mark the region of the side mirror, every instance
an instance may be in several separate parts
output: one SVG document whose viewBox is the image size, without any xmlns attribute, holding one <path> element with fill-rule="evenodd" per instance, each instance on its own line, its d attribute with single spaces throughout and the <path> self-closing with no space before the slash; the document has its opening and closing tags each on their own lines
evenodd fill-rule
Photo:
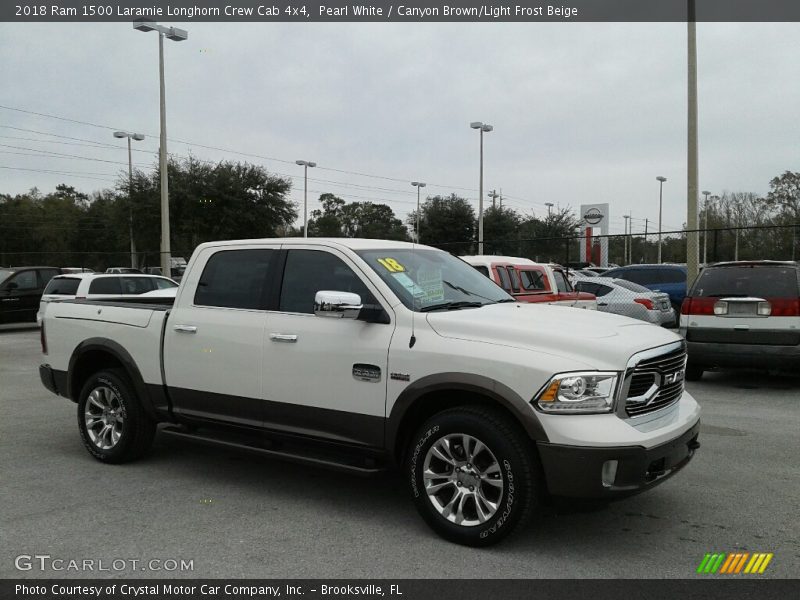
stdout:
<svg viewBox="0 0 800 600">
<path fill-rule="evenodd" d="M 16 282 L 12 281 L 8 283 L 7 283 L 5 287 L 6 292 L 7 291 L 11 291 L 17 289 L 20 285 Z"/>
<path fill-rule="evenodd" d="M 314 307 L 315 316 L 324 317 L 355 319 L 358 318 L 360 312 L 363 306 L 359 295 L 354 293 L 334 291 L 318 291 L 315 296 Z"/>
</svg>

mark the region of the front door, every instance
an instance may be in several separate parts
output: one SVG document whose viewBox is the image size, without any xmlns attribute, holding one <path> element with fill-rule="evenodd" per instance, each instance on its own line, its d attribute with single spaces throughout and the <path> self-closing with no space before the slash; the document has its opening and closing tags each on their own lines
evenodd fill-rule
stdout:
<svg viewBox="0 0 800 600">
<path fill-rule="evenodd" d="M 13 275 L 4 283 L 3 288 L 0 292 L 0 302 L 2 302 L 2 317 L 5 322 L 15 322 L 34 321 L 42 291 L 35 269 L 21 271 Z"/>
<path fill-rule="evenodd" d="M 370 323 L 360 320 L 314 316 L 314 299 L 317 291 L 325 290 L 357 293 L 364 305 L 382 303 L 385 310 L 388 306 L 355 263 L 338 250 L 291 246 L 287 250 L 277 311 L 268 313 L 264 348 L 262 393 L 266 426 L 271 429 L 307 435 L 332 441 L 373 446 L 382 446 L 388 371 L 388 350 L 395 325 L 392 310 L 387 310 L 391 323 Z"/>
</svg>

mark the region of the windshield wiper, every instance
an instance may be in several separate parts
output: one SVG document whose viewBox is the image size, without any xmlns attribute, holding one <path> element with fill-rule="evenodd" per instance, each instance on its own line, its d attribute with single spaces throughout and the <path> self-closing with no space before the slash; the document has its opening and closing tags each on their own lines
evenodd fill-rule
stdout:
<svg viewBox="0 0 800 600">
<path fill-rule="evenodd" d="M 506 299 L 502 299 L 495 302 L 498 303 L 507 303 L 511 302 L 516 303 L 517 301 L 517 300 L 513 298 L 510 298 Z"/>
<path fill-rule="evenodd" d="M 463 308 L 482 307 L 484 304 L 480 302 L 468 301 L 454 301 L 452 302 L 447 302 L 423 307 L 418 310 L 421 312 L 426 312 L 436 310 L 455 310 Z"/>
</svg>

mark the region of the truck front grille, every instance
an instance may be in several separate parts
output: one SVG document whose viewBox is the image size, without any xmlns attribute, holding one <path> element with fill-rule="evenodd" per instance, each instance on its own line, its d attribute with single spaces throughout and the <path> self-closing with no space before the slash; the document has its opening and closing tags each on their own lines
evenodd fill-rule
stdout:
<svg viewBox="0 0 800 600">
<path fill-rule="evenodd" d="M 678 401 L 683 394 L 686 359 L 686 353 L 685 344 L 680 347 L 661 355 L 639 361 L 635 366 L 632 373 L 625 400 L 625 410 L 628 416 L 633 417 L 644 415 L 667 407 Z"/>
</svg>

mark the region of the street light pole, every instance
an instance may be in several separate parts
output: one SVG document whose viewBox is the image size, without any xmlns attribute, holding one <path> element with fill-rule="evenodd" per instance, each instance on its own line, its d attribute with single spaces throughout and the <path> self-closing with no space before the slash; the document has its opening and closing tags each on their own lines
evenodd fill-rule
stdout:
<svg viewBox="0 0 800 600">
<path fill-rule="evenodd" d="M 130 133 L 118 131 L 113 134 L 115 138 L 127 138 L 129 175 L 128 204 L 129 202 L 129 223 L 130 253 L 131 267 L 136 269 L 136 250 L 134 236 L 133 220 L 132 201 L 132 188 L 133 184 L 132 173 L 132 160 L 131 139 L 138 141 L 145 140 L 145 135 L 137 133 Z"/>
<path fill-rule="evenodd" d="M 422 182 L 418 182 L 414 181 L 416 182 L 411 182 L 411 185 L 417 188 L 417 204 L 415 224 L 415 228 L 416 242 L 420 244 L 420 188 L 426 187 L 426 183 Z"/>
<path fill-rule="evenodd" d="M 707 262 L 707 247 L 708 225 L 708 203 L 710 192 L 708 191 L 702 191 L 701 193 L 705 196 L 704 209 L 704 220 L 703 253 L 703 264 L 705 265 Z"/>
<path fill-rule="evenodd" d="M 656 179 L 660 182 L 659 201 L 659 209 L 658 232 L 658 264 L 662 264 L 662 221 L 663 187 L 663 183 L 668 180 L 662 176 L 658 176 Z"/>
<path fill-rule="evenodd" d="M 624 240 L 623 259 L 623 263 L 628 265 L 628 255 L 629 233 L 629 227 L 630 219 L 629 215 L 623 215 L 624 220 L 624 235 L 623 242 Z"/>
<path fill-rule="evenodd" d="M 551 216 L 551 210 L 554 205 L 552 202 L 546 202 L 545 205 L 547 207 L 548 215 L 548 220 Z"/>
<path fill-rule="evenodd" d="M 308 223 L 307 198 L 307 175 L 309 166 L 310 168 L 316 167 L 316 163 L 312 161 L 298 160 L 297 159 L 296 164 L 304 167 L 304 206 L 303 237 L 308 237 L 308 231 L 307 233 Z"/>
<path fill-rule="evenodd" d="M 479 207 L 478 230 L 478 254 L 482 256 L 484 247 L 483 240 L 483 134 L 493 131 L 493 126 L 479 122 L 472 122 L 469 127 L 480 130 L 480 165 L 479 188 Z"/>
<path fill-rule="evenodd" d="M 164 59 L 163 40 L 165 36 L 172 41 L 183 41 L 188 39 L 188 32 L 178 28 L 161 26 L 145 19 L 138 19 L 133 22 L 134 29 L 144 32 L 157 31 L 159 42 L 159 72 L 160 94 L 160 139 L 159 156 L 161 191 L 161 264 L 162 272 L 166 277 L 171 275 L 171 259 L 169 209 L 168 182 L 166 118 L 164 68 Z"/>
</svg>

